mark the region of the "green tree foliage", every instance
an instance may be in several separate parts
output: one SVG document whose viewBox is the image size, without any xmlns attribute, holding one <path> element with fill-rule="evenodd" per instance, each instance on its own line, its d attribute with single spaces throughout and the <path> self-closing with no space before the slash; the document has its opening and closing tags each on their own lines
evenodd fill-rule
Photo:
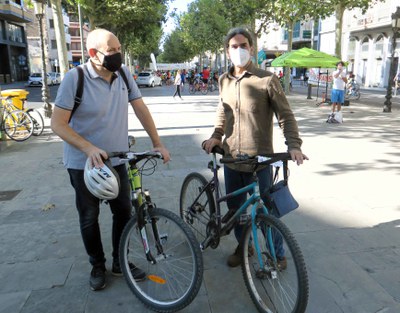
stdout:
<svg viewBox="0 0 400 313">
<path fill-rule="evenodd" d="M 146 56 L 148 61 L 151 52 L 157 51 L 162 32 L 161 26 L 166 18 L 168 0 L 68 0 L 70 4 L 75 5 L 79 4 L 81 5 L 85 15 L 88 19 L 92 29 L 98 27 L 105 28 L 113 32 L 118 36 L 125 51 L 139 58 Z"/>
<path fill-rule="evenodd" d="M 169 35 L 167 37 L 164 44 L 164 52 L 160 55 L 159 62 L 174 63 L 179 63 L 184 62 L 190 60 L 193 56 L 193 52 L 189 46 L 187 46 L 183 38 L 183 33 L 181 29 L 176 29 Z"/>
</svg>

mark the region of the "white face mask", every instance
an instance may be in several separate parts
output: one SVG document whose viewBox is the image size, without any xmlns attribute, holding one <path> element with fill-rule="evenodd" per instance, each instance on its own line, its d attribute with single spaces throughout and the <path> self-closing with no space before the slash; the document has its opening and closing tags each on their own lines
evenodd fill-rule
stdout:
<svg viewBox="0 0 400 313">
<path fill-rule="evenodd" d="M 246 49 L 240 48 L 240 47 L 236 49 L 229 49 L 229 52 L 230 58 L 233 64 L 238 67 L 244 67 L 249 62 L 250 58 L 250 52 Z"/>
</svg>

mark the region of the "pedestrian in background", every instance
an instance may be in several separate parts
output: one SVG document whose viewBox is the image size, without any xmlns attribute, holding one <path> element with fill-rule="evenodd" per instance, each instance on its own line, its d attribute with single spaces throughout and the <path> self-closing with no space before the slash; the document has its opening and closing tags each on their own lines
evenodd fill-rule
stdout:
<svg viewBox="0 0 400 313">
<path fill-rule="evenodd" d="M 173 97 L 174 99 L 177 93 L 179 97 L 182 101 L 181 93 L 180 90 L 182 82 L 181 74 L 181 70 L 178 70 L 175 77 L 174 84 L 176 87 L 175 93 L 174 93 Z"/>
<path fill-rule="evenodd" d="M 258 68 L 251 62 L 251 57 L 254 53 L 253 39 L 248 31 L 242 28 L 234 28 L 229 31 L 225 40 L 225 46 L 233 66 L 219 78 L 220 101 L 218 106 L 214 131 L 210 139 L 206 140 L 202 146 L 207 153 L 211 152 L 213 147 L 217 145 L 223 147 L 226 157 L 236 157 L 241 154 L 246 154 L 250 156 L 263 155 L 273 153 L 273 120 L 275 115 L 283 132 L 288 149 L 293 161 L 300 165 L 307 157 L 302 153 L 301 148 L 302 141 L 299 136 L 297 123 L 277 77 L 273 73 Z M 224 173 L 226 194 L 233 192 L 253 182 L 253 167 L 240 164 L 224 164 Z M 227 201 L 229 212 L 221 219 L 224 223 L 228 221 L 246 200 L 246 195 L 239 195 Z M 267 190 L 271 186 L 272 176 L 270 167 L 257 169 L 260 190 Z M 235 267 L 240 265 L 242 261 L 240 253 L 239 244 L 227 261 L 228 266 Z M 277 244 L 276 248 L 279 267 L 284 270 L 287 264 L 282 245 Z M 234 230 L 236 239 L 239 243 L 244 225 L 237 225 Z M 255 251 L 249 249 L 249 254 Z"/>
<path fill-rule="evenodd" d="M 344 98 L 345 88 L 347 81 L 345 68 L 344 67 L 345 65 L 343 61 L 341 61 L 336 64 L 337 69 L 332 73 L 333 81 L 331 96 L 332 108 L 332 114 L 335 114 L 335 110 L 337 107 L 337 112 L 341 112 L 341 107 L 344 102 Z"/>
<path fill-rule="evenodd" d="M 166 163 L 170 159 L 169 153 L 161 142 L 151 115 L 141 96 L 140 92 L 127 67 L 122 65 L 121 46 L 117 37 L 112 33 L 104 29 L 97 29 L 89 33 L 87 40 L 87 48 L 90 58 L 82 67 L 84 74 L 83 93 L 81 99 L 81 103 L 72 116 L 78 84 L 78 69 L 67 72 L 58 90 L 51 122 L 52 130 L 64 140 L 64 155 L 63 162 L 68 171 L 71 183 L 75 191 L 75 201 L 79 216 L 82 239 L 92 267 L 90 275 L 90 286 L 92 290 L 100 290 L 106 286 L 106 260 L 103 248 L 98 220 L 100 200 L 90 192 L 84 181 L 84 169 L 87 160 L 90 168 L 94 167 L 108 170 L 104 162 L 108 157 L 107 152 L 128 151 L 128 103 L 130 103 L 137 117 L 150 137 L 155 150 L 162 154 Z M 113 216 L 112 231 L 112 274 L 116 276 L 122 276 L 119 260 L 119 243 L 122 232 L 132 214 L 129 183 L 125 164 L 111 164 L 120 181 L 120 188 L 118 196 L 109 202 Z M 147 275 L 133 264 L 129 264 L 134 280 L 143 280 Z M 127 85 L 122 77 L 120 70 L 124 71 L 127 81 Z"/>
</svg>

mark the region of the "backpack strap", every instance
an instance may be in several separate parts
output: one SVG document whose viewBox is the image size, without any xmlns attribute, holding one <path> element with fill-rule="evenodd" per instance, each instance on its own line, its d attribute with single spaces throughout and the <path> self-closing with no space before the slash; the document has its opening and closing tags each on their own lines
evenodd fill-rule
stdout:
<svg viewBox="0 0 400 313">
<path fill-rule="evenodd" d="M 76 67 L 76 68 L 78 72 L 78 81 L 76 93 L 74 101 L 74 106 L 71 112 L 71 114 L 68 122 L 70 122 L 74 113 L 81 103 L 82 99 L 83 90 L 84 86 L 84 71 L 82 67 L 80 66 Z M 86 65 L 83 66 L 86 67 Z"/>
<path fill-rule="evenodd" d="M 128 90 L 128 95 L 129 95 L 131 91 L 131 87 L 130 89 L 129 84 L 126 74 L 122 68 L 122 66 L 119 70 L 119 72 L 125 83 Z"/>
<path fill-rule="evenodd" d="M 72 118 L 73 115 L 81 103 L 82 99 L 83 92 L 84 86 L 84 69 L 80 66 L 76 67 L 76 68 L 78 72 L 78 80 L 76 93 L 74 101 L 74 106 L 71 112 L 71 114 L 68 122 L 70 122 Z M 131 90 L 129 86 L 129 83 L 126 75 L 122 68 L 121 69 L 120 67 L 119 72 L 125 83 L 127 87 L 128 91 L 128 95 L 130 94 Z M 86 69 L 86 63 L 82 66 Z"/>
</svg>

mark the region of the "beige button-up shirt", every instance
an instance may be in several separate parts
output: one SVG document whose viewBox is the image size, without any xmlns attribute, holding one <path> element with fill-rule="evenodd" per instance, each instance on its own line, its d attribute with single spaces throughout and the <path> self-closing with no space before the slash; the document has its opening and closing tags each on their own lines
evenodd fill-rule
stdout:
<svg viewBox="0 0 400 313">
<path fill-rule="evenodd" d="M 228 73 L 224 73 L 219 80 L 220 94 L 220 101 L 218 106 L 214 132 L 212 137 L 221 140 L 224 135 L 223 146 L 226 155 L 236 157 L 237 154 L 247 154 L 251 156 L 267 154 L 273 153 L 273 116 L 276 115 L 279 125 L 283 131 L 285 142 L 288 147 L 288 151 L 295 149 L 301 150 L 302 141 L 299 136 L 297 123 L 278 79 L 273 73 L 259 69 L 250 63 L 246 70 L 241 76 L 237 78 L 232 75 L 233 67 Z M 252 171 L 249 167 L 241 165 L 230 165 L 228 166 L 241 171 Z"/>
</svg>

